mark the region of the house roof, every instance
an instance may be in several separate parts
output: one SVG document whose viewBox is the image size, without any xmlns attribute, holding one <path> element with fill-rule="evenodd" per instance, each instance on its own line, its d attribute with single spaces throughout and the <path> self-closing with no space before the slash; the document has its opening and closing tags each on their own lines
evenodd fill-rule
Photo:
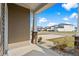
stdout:
<svg viewBox="0 0 79 59">
<path fill-rule="evenodd" d="M 68 25 L 73 26 L 72 24 L 60 23 L 62 24 L 58 24 L 58 28 L 64 28 L 64 25 Z"/>
<path fill-rule="evenodd" d="M 57 25 L 71 25 L 73 24 L 62 23 L 60 24 Z"/>
</svg>

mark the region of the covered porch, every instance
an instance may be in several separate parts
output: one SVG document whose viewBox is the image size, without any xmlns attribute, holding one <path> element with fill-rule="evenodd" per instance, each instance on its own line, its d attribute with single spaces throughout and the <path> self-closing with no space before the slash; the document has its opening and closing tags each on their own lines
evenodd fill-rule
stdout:
<svg viewBox="0 0 79 59">
<path fill-rule="evenodd" d="M 37 39 L 35 39 L 35 29 L 36 25 L 35 24 L 36 20 L 35 22 L 36 18 L 35 20 L 35 14 L 39 13 L 44 10 L 48 8 L 54 4 L 42 3 L 30 3 L 32 4 L 28 3 L 24 3 L 26 4 L 18 3 L 20 4 L 17 3 L 13 4 L 15 3 L 8 4 L 10 3 L 2 3 L 4 4 L 0 4 L 1 9 L 0 7 L 1 13 L 0 12 L 1 16 L 2 23 L 1 21 L 2 25 L 2 32 L 3 30 L 1 37 L 2 39 L 0 39 L 1 40 L 2 40 L 2 46 L 1 45 L 2 50 L 0 52 L 2 52 L 1 55 L 8 55 L 8 53 L 14 49 L 15 49 L 16 52 L 16 48 L 19 48 L 25 46 L 29 46 L 29 45 L 37 43 Z"/>
<path fill-rule="evenodd" d="M 55 4 L 53 3 L 14 3 L 10 4 L 6 3 L 8 4 L 4 3 L 6 4 L 0 4 L 1 8 L 1 13 L 2 11 L 1 17 L 3 26 L 2 24 L 2 26 L 3 30 L 2 28 L 3 32 L 1 33 L 4 34 L 0 37 L 2 37 L 1 41 L 3 42 L 1 48 L 2 48 L 1 52 L 2 50 L 2 54 L 0 55 L 5 55 L 16 56 L 14 55 L 19 56 L 19 55 L 28 56 L 35 55 L 40 56 L 44 55 L 45 56 L 55 56 L 53 55 L 58 56 L 61 54 L 57 54 L 59 53 L 53 51 L 49 49 L 48 48 L 50 47 L 43 46 L 36 44 L 38 43 L 37 40 L 38 42 L 37 37 L 37 24 L 36 26 L 37 21 L 35 15 L 52 6 L 53 5 Z M 79 19 L 78 22 L 78 27 L 77 25 L 78 29 L 77 29 L 79 32 Z M 53 46 L 53 43 L 49 43 L 52 44 Z"/>
</svg>

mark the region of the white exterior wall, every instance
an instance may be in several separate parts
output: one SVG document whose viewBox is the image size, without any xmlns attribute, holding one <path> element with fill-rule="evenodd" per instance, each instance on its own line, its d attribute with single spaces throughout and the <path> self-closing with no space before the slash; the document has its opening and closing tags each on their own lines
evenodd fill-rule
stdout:
<svg viewBox="0 0 79 59">
<path fill-rule="evenodd" d="M 74 31 L 75 29 L 75 27 L 71 25 L 64 25 L 64 28 L 59 28 L 56 30 L 61 31 Z"/>
<path fill-rule="evenodd" d="M 74 31 L 74 26 L 70 25 L 65 25 L 64 28 L 65 31 Z"/>
<path fill-rule="evenodd" d="M 47 31 L 52 30 L 50 31 L 54 30 L 54 27 L 49 28 L 51 29 L 47 29 Z"/>
<path fill-rule="evenodd" d="M 64 28 L 58 28 L 57 31 L 64 31 Z"/>
<path fill-rule="evenodd" d="M 51 27 L 51 30 L 54 30 L 54 27 Z"/>
<path fill-rule="evenodd" d="M 52 29 L 47 29 L 47 31 L 51 30 Z"/>
</svg>

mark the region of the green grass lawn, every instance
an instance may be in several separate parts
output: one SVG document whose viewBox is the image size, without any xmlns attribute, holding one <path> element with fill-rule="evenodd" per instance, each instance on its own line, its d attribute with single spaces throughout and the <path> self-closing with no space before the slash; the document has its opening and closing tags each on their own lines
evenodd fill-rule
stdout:
<svg viewBox="0 0 79 59">
<path fill-rule="evenodd" d="M 68 36 L 60 38 L 48 39 L 48 41 L 53 41 L 51 42 L 62 44 L 66 44 L 68 48 L 69 47 L 73 48 L 74 46 L 74 37 L 72 37 L 72 35 L 77 34 L 79 33 L 79 32 L 50 32 L 45 31 L 41 32 L 38 32 L 38 35 L 42 35 L 51 34 L 55 34 L 62 35 L 60 34 L 64 35 L 68 34 L 66 35 Z"/>
<path fill-rule="evenodd" d="M 70 37 L 66 36 L 68 37 L 57 38 L 53 39 L 48 39 L 48 41 L 51 41 L 55 43 L 62 44 L 66 44 L 67 46 L 68 47 L 73 48 L 74 46 L 74 37 L 68 36 Z"/>
<path fill-rule="evenodd" d="M 54 32 L 42 31 L 43 32 L 38 32 L 39 35 L 50 34 L 77 34 L 79 32 Z"/>
</svg>

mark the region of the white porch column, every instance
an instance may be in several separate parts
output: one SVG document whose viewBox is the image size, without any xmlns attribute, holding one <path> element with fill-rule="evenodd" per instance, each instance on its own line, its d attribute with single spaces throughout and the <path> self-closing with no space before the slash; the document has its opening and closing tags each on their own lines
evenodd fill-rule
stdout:
<svg viewBox="0 0 79 59">
<path fill-rule="evenodd" d="M 30 9 L 30 43 L 32 39 L 32 34 L 33 28 L 32 30 L 33 24 L 33 10 Z"/>
<path fill-rule="evenodd" d="M 31 43 L 33 43 L 33 44 L 37 43 L 37 24 L 35 23 L 37 23 L 34 11 L 32 9 L 31 13 L 32 11 L 32 15 L 31 19 L 32 17 L 31 21 L 32 20 L 31 24 L 32 28 L 32 38 Z"/>
<path fill-rule="evenodd" d="M 78 14 L 77 25 L 77 32 L 79 32 L 79 2 L 78 4 Z"/>
</svg>

